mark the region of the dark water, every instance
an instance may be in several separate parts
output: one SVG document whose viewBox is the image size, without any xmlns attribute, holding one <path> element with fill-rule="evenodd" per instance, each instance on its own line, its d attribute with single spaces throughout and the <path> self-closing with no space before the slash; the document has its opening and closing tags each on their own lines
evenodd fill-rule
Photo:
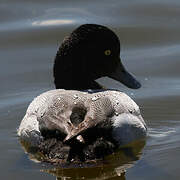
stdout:
<svg viewBox="0 0 180 180">
<path fill-rule="evenodd" d="M 20 0 L 0 0 L 0 55 L 1 59 L 0 72 L 0 80 L 1 84 L 0 95 L 0 179 L 41 179 L 45 180 L 54 179 L 63 177 L 75 179 L 123 179 L 170 180 L 179 179 L 180 175 L 179 167 L 180 157 L 180 76 L 179 70 L 180 66 L 180 1 L 176 0 L 153 0 L 149 1 L 137 0 L 132 1 L 104 0 L 99 1 L 95 0 L 89 1 L 64 1 L 32 0 L 27 2 Z M 97 23 L 105 25 L 113 29 L 121 39 L 122 49 L 121 55 L 123 62 L 130 71 L 137 75 L 143 85 L 140 90 L 130 90 L 107 78 L 99 80 L 107 87 L 115 87 L 127 93 L 140 105 L 144 118 L 148 125 L 149 129 L 149 133 L 145 147 L 140 155 L 135 158 L 129 158 L 122 153 L 119 157 L 114 159 L 116 165 L 110 164 L 93 168 L 54 169 L 43 164 L 36 163 L 30 160 L 27 154 L 25 154 L 18 141 L 16 134 L 16 130 L 25 113 L 27 107 L 34 97 L 43 92 L 54 88 L 52 74 L 53 60 L 57 49 L 64 36 L 68 34 L 76 27 L 84 23 Z M 120 177 L 118 172 L 123 172 Z M 127 169 L 126 173 L 123 169 Z"/>
</svg>

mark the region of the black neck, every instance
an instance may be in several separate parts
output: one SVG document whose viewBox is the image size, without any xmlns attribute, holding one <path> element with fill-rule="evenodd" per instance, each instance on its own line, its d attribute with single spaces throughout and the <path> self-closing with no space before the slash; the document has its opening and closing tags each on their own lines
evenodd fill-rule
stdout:
<svg viewBox="0 0 180 180">
<path fill-rule="evenodd" d="M 76 56 L 75 55 L 70 57 L 60 56 L 59 57 L 58 53 L 55 59 L 53 72 L 54 74 L 54 81 L 56 88 L 57 89 L 61 89 L 78 90 L 97 89 L 102 89 L 102 87 L 96 82 L 91 78 L 90 80 L 89 76 L 88 69 L 84 68 L 84 67 L 81 62 L 82 61 L 74 61 L 74 60 Z"/>
<path fill-rule="evenodd" d="M 102 85 L 101 87 L 97 82 L 93 81 L 89 81 L 85 79 L 84 80 L 82 76 L 82 78 L 78 80 L 77 79 L 75 80 L 69 81 L 71 80 L 67 81 L 69 80 L 65 81 L 66 80 L 61 81 L 57 81 L 55 80 L 54 84 L 55 82 L 55 85 L 56 89 L 60 89 L 75 90 L 81 90 L 94 89 L 98 90 L 96 89 L 102 89 Z"/>
</svg>

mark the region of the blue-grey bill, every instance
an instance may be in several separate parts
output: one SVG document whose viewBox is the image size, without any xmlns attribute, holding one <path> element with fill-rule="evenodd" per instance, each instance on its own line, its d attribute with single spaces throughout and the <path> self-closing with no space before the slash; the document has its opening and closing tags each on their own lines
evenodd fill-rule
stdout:
<svg viewBox="0 0 180 180">
<path fill-rule="evenodd" d="M 128 72 L 127 71 L 124 67 L 122 63 L 121 64 L 121 60 L 115 71 L 110 74 L 109 77 L 120 82 L 129 88 L 136 89 L 140 88 L 141 86 L 140 82 L 139 81 L 135 79 L 135 77 Z"/>
</svg>

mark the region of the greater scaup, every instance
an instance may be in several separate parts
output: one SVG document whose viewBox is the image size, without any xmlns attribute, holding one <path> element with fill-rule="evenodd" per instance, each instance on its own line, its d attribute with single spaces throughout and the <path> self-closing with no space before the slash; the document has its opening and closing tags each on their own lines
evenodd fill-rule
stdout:
<svg viewBox="0 0 180 180">
<path fill-rule="evenodd" d="M 85 24 L 73 31 L 69 36 L 65 38 L 60 47 L 55 58 L 54 69 L 54 79 L 56 90 L 46 92 L 35 98 L 29 106 L 25 115 L 18 129 L 18 134 L 22 142 L 28 147 L 36 147 L 37 151 L 41 152 L 44 156 L 43 160 L 51 162 L 70 162 L 75 160 L 80 161 L 85 161 L 98 159 L 114 152 L 118 147 L 146 137 L 147 130 L 146 125 L 140 113 L 139 106 L 128 96 L 121 92 L 113 90 L 102 90 L 98 92 L 89 92 L 84 90 L 91 89 L 102 89 L 101 85 L 96 82 L 96 79 L 104 76 L 108 76 L 124 84 L 130 88 L 140 88 L 140 84 L 132 75 L 127 72 L 122 64 L 120 57 L 120 43 L 118 38 L 113 31 L 104 26 L 93 24 Z"/>
</svg>

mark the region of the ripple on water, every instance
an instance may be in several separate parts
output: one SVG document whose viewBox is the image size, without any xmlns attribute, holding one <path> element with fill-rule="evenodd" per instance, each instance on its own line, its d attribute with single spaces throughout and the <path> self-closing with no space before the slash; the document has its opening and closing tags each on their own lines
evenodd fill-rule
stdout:
<svg viewBox="0 0 180 180">
<path fill-rule="evenodd" d="M 149 128 L 148 137 L 147 145 L 147 149 L 150 149 L 154 151 L 154 152 L 158 152 L 160 151 L 164 152 L 169 149 L 173 149 L 179 147 L 179 143 L 180 143 L 179 139 L 180 135 L 180 125 L 178 121 L 177 123 L 174 127 L 174 124 L 170 126 L 164 126 L 153 128 Z"/>
</svg>

